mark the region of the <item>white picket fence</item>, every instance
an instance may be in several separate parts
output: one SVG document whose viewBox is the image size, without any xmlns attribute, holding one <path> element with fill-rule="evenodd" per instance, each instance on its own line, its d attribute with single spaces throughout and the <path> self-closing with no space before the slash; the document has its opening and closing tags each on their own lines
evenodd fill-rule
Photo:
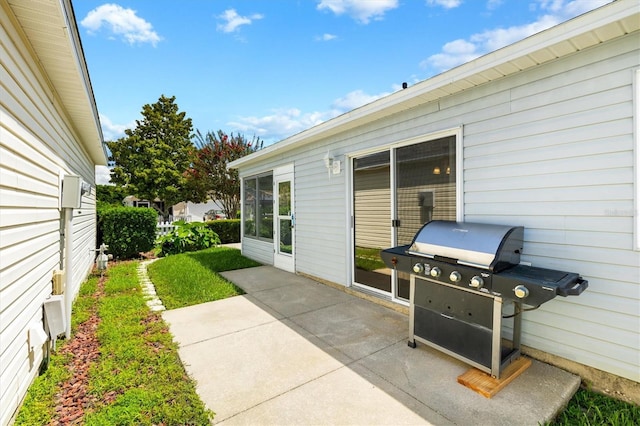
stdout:
<svg viewBox="0 0 640 426">
<path fill-rule="evenodd" d="M 157 225 L 156 236 L 158 237 L 163 236 L 169 233 L 174 230 L 177 226 L 174 226 L 172 222 L 158 222 Z"/>
</svg>

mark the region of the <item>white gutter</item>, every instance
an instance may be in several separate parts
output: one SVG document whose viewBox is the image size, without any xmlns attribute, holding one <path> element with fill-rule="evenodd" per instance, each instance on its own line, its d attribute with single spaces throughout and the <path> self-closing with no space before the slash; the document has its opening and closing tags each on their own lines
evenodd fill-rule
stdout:
<svg viewBox="0 0 640 426">
<path fill-rule="evenodd" d="M 301 146 L 349 129 L 416 106 L 430 102 L 507 75 L 519 72 L 547 61 L 556 59 L 638 29 L 640 5 L 636 0 L 618 0 L 524 39 L 520 41 L 492 52 L 457 67 L 334 118 L 232 162 L 228 164 L 228 169 L 235 169 L 275 155 L 292 148 Z M 548 55 L 537 55 L 548 59 L 534 62 L 531 57 L 547 48 L 566 42 L 572 39 L 576 39 L 574 50 L 562 49 L 552 57 Z M 598 30 L 599 38 L 593 39 L 577 40 L 586 34 Z M 511 72 L 500 71 L 496 68 L 509 63 Z M 485 73 L 491 71 L 495 78 L 488 78 Z M 522 66 L 523 62 L 529 62 L 530 66 Z M 628 28 L 623 28 L 622 21 L 626 23 Z"/>
</svg>

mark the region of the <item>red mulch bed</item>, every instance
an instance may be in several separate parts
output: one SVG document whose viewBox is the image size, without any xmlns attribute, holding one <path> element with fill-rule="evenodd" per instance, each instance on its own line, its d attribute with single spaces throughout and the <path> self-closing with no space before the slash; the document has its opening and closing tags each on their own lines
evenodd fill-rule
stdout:
<svg viewBox="0 0 640 426">
<path fill-rule="evenodd" d="M 72 339 L 60 348 L 60 353 L 70 357 L 68 368 L 72 374 L 70 378 L 60 385 L 60 391 L 55 395 L 56 407 L 56 418 L 52 421 L 51 425 L 69 425 L 82 424 L 84 415 L 87 409 L 95 406 L 98 401 L 95 396 L 88 394 L 88 372 L 93 362 L 97 360 L 100 355 L 99 344 L 96 333 L 100 320 L 97 311 L 97 300 L 104 295 L 104 283 L 107 278 L 103 276 L 99 280 L 96 291 L 91 297 L 96 301 L 91 309 L 91 315 L 86 321 L 78 325 Z M 117 394 L 103 396 L 101 403 L 113 402 Z"/>
</svg>

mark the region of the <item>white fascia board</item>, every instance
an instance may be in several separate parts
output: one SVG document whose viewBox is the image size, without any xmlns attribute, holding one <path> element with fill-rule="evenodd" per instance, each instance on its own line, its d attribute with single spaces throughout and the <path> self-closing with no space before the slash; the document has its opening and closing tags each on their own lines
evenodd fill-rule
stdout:
<svg viewBox="0 0 640 426">
<path fill-rule="evenodd" d="M 85 93 L 87 102 L 93 119 L 93 123 L 79 123 L 79 130 L 83 139 L 81 142 L 89 152 L 93 161 L 97 165 L 107 165 L 107 155 L 100 123 L 98 111 L 81 42 L 73 7 L 71 0 L 61 0 L 60 3 L 68 32 L 70 46 L 74 60 L 75 69 Z M 93 143 L 97 138 L 98 146 Z M 84 121 L 81 117 L 73 117 Z"/>
<path fill-rule="evenodd" d="M 292 136 L 247 156 L 229 163 L 228 168 L 235 169 L 284 152 L 293 147 L 298 147 L 375 120 L 381 116 L 385 116 L 443 97 L 433 93 L 446 87 L 452 90 L 445 90 L 449 95 L 465 90 L 466 84 L 456 85 L 456 82 L 471 78 L 493 69 L 501 76 L 505 76 L 496 68 L 563 42 L 609 25 L 615 25 L 624 19 L 634 22 L 640 20 L 640 4 L 635 0 L 618 0 L 562 23 L 512 44 L 492 52 L 440 74 L 348 112 Z M 555 58 L 575 53 L 575 51 L 567 51 Z M 509 67 L 516 72 L 523 71 L 518 67 Z M 639 19 L 629 20 L 635 14 Z M 532 67 L 539 64 L 532 62 Z M 637 30 L 637 26 L 629 31 Z M 484 76 L 479 80 L 487 80 Z"/>
</svg>

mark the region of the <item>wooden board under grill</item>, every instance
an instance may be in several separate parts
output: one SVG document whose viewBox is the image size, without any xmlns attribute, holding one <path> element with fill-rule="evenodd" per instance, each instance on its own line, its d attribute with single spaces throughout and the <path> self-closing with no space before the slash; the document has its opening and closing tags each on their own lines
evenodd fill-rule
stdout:
<svg viewBox="0 0 640 426">
<path fill-rule="evenodd" d="M 508 366 L 503 371 L 500 379 L 493 378 L 492 376 L 475 368 L 474 367 L 458 377 L 457 382 L 488 398 L 492 397 L 496 394 L 508 384 L 521 374 L 531 365 L 532 361 L 528 358 L 520 357 Z"/>
</svg>

